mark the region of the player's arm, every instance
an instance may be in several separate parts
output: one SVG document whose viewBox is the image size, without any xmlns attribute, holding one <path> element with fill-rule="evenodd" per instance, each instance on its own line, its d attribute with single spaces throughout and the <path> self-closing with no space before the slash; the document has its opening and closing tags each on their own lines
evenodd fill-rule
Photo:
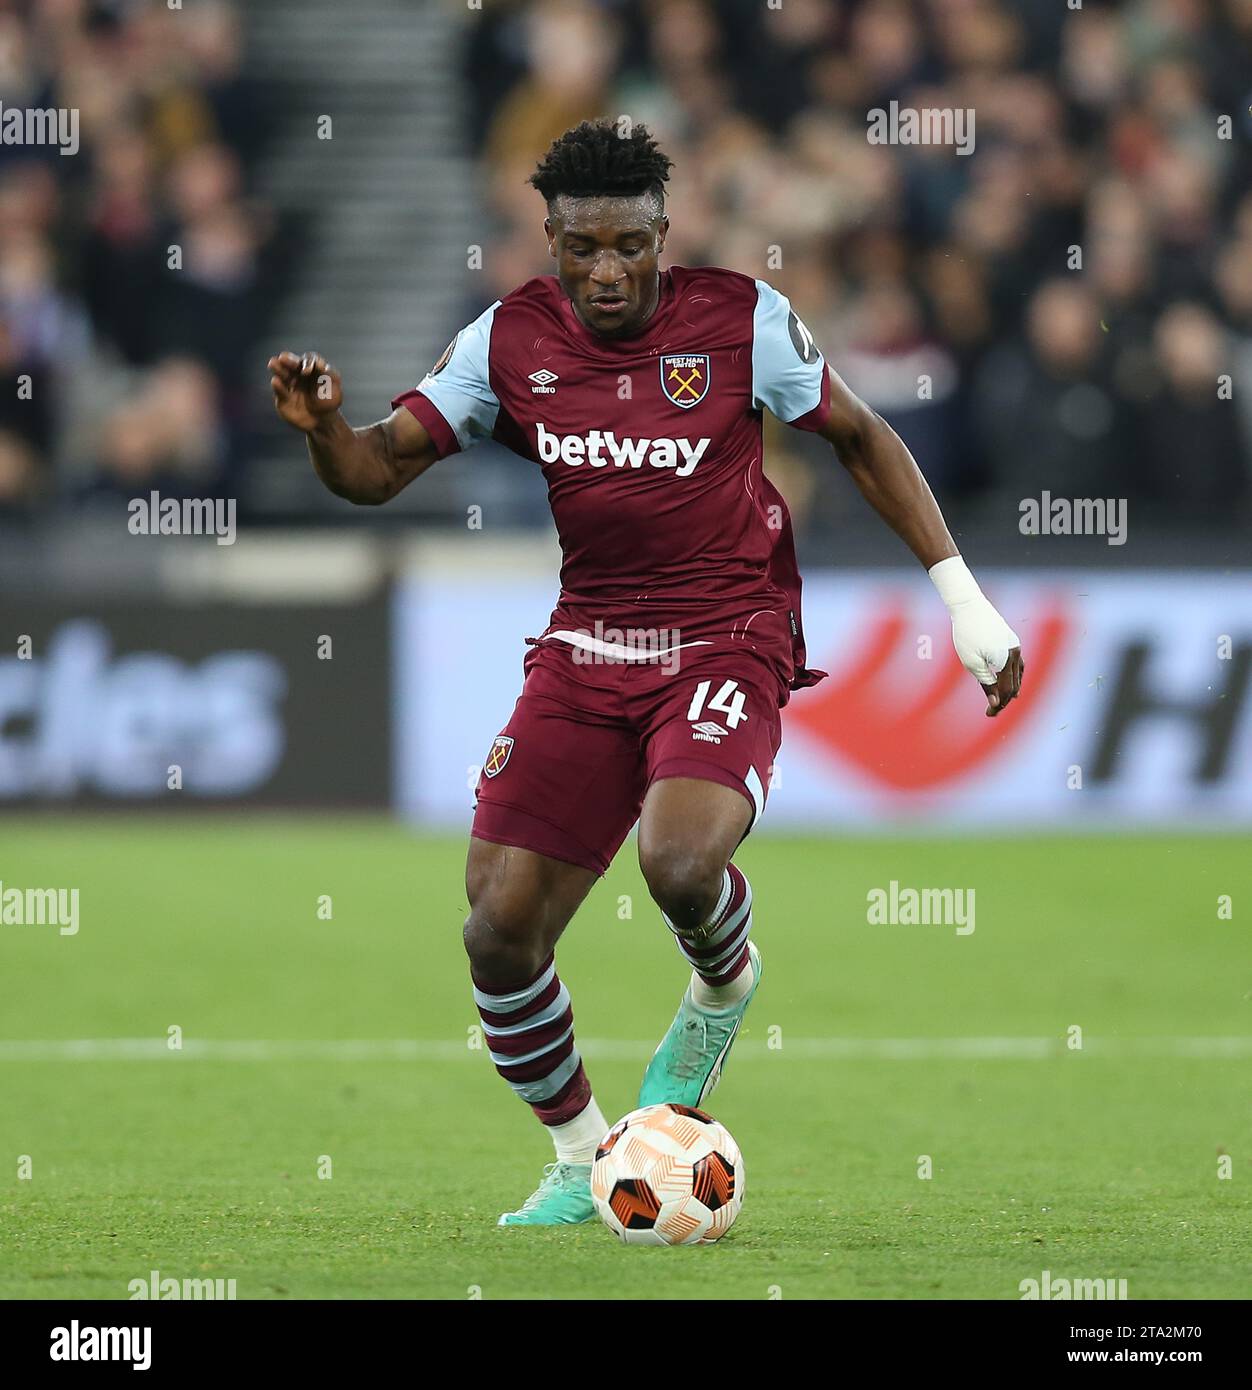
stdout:
<svg viewBox="0 0 1252 1390">
<path fill-rule="evenodd" d="M 383 421 L 355 430 L 342 416 L 343 393 L 340 374 L 317 353 L 296 354 L 285 350 L 268 360 L 275 406 L 280 417 L 305 434 L 309 455 L 318 476 L 330 491 L 356 504 L 377 505 L 389 500 L 438 459 L 437 447 L 425 427 L 408 409 L 398 408 Z"/>
<path fill-rule="evenodd" d="M 988 716 L 996 715 L 1019 693 L 1024 670 L 1019 639 L 982 592 L 955 545 L 929 486 L 904 443 L 887 423 L 849 389 L 829 365 L 830 409 L 818 432 L 826 438 L 868 502 L 909 547 L 929 573 L 951 614 L 954 644 L 963 664 L 986 690 Z"/>
</svg>

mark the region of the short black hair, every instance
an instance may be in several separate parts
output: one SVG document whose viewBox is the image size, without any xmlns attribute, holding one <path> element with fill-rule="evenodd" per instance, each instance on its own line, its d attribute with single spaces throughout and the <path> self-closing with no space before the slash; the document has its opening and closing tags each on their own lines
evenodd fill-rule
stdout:
<svg viewBox="0 0 1252 1390">
<path fill-rule="evenodd" d="M 619 122 L 602 120 L 593 122 L 584 121 L 555 140 L 529 180 L 550 206 L 559 197 L 613 197 L 655 194 L 660 211 L 664 206 L 664 186 L 673 163 L 659 148 L 645 125 L 636 122 L 623 130 Z"/>
</svg>

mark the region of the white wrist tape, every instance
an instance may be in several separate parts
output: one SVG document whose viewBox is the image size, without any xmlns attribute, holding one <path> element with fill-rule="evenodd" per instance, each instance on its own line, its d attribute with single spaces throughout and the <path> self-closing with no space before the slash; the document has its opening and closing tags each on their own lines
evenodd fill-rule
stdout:
<svg viewBox="0 0 1252 1390">
<path fill-rule="evenodd" d="M 962 557 L 958 555 L 943 560 L 931 567 L 928 573 L 950 613 L 954 606 L 982 596 L 980 587 Z"/>
<path fill-rule="evenodd" d="M 1007 662 L 1010 649 L 1020 646 L 1020 639 L 985 596 L 962 558 L 955 555 L 937 563 L 928 572 L 951 616 L 954 646 L 963 665 L 984 685 L 993 684 Z"/>
</svg>

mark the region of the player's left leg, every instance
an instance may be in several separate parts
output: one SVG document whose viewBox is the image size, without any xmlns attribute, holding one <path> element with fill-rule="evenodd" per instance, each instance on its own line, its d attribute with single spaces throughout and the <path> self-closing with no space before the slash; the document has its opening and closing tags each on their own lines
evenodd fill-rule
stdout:
<svg viewBox="0 0 1252 1390">
<path fill-rule="evenodd" d="M 752 810 L 740 794 L 712 780 L 671 778 L 654 782 L 645 799 L 639 830 L 640 861 L 649 889 L 691 970 L 690 982 L 672 1024 L 647 1068 L 639 1094 L 639 1106 L 669 1102 L 698 1106 L 716 1086 L 762 972 L 759 954 L 750 940 L 752 895 L 747 878 L 729 859 L 751 824 Z"/>
<path fill-rule="evenodd" d="M 761 958 L 752 940 L 752 891 L 744 874 L 730 859 L 763 808 L 780 739 L 777 687 L 758 663 L 740 657 L 724 670 L 718 658 L 673 681 L 651 723 L 647 751 L 650 780 L 639 820 L 639 856 L 644 876 L 691 971 L 691 980 L 675 1018 L 645 1072 L 639 1098 L 640 1106 L 665 1102 L 698 1105 L 714 1090 L 761 976 Z M 700 692 L 715 691 L 721 723 L 708 718 Z"/>
</svg>

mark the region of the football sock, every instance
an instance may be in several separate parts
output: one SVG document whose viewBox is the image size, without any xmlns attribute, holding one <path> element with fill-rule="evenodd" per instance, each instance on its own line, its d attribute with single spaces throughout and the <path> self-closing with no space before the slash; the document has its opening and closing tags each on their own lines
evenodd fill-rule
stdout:
<svg viewBox="0 0 1252 1390">
<path fill-rule="evenodd" d="M 591 1097 L 582 1113 L 565 1123 L 548 1126 L 555 1146 L 557 1161 L 569 1163 L 588 1164 L 593 1162 L 597 1146 L 606 1133 L 609 1127 L 595 1100 Z"/>
<path fill-rule="evenodd" d="M 691 977 L 691 989 L 693 1000 L 697 1008 L 709 1011 L 725 1010 L 739 1003 L 751 990 L 754 976 L 752 970 L 746 964 L 732 980 L 721 986 L 709 986 L 695 970 Z"/>
<path fill-rule="evenodd" d="M 483 1024 L 485 1038 L 491 1060 L 515 1094 L 528 1103 L 542 1124 L 555 1128 L 579 1121 L 590 1106 L 594 1114 L 586 1119 L 589 1128 L 598 1115 L 574 1039 L 574 1024 L 570 996 L 555 971 L 554 957 L 550 955 L 534 977 L 504 992 L 494 985 L 489 990 L 474 980 L 473 996 Z M 580 1151 L 586 1146 L 580 1131 L 575 1141 Z M 607 1129 L 606 1124 L 596 1136 L 597 1142 Z"/>
<path fill-rule="evenodd" d="M 718 902 L 707 921 L 690 931 L 679 931 L 666 915 L 666 924 L 674 934 L 680 951 L 693 968 L 691 986 L 693 1001 L 697 1007 L 714 1011 L 733 1007 L 752 989 L 753 973 L 749 965 L 748 942 L 752 924 L 751 914 L 752 896 L 750 885 L 740 870 L 731 863 L 726 869 Z"/>
</svg>

